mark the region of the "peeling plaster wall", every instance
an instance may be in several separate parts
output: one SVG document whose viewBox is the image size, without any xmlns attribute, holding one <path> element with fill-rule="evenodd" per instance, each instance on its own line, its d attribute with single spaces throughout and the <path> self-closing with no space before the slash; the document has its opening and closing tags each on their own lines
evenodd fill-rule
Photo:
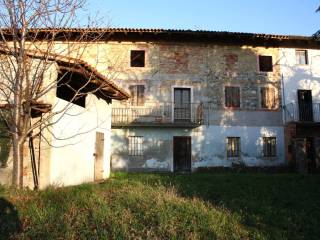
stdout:
<svg viewBox="0 0 320 240">
<path fill-rule="evenodd" d="M 205 102 L 211 103 L 213 108 L 224 110 L 224 85 L 233 85 L 241 87 L 241 110 L 260 110 L 259 88 L 266 85 L 274 86 L 277 90 L 278 100 L 281 101 L 280 83 L 279 52 L 277 48 L 270 48 L 243 46 L 221 46 L 209 44 L 175 43 L 138 43 L 120 42 L 122 43 L 109 42 L 104 48 L 100 47 L 99 55 L 105 55 L 106 64 L 97 64 L 98 69 L 114 76 L 116 81 L 126 89 L 129 85 L 142 84 L 146 84 L 145 100 L 146 104 L 172 102 L 171 90 L 172 86 L 189 86 L 193 88 L 194 103 Z M 130 67 L 130 50 L 137 50 L 145 50 L 146 58 L 146 63 L 144 68 L 134 68 Z M 258 71 L 258 55 L 269 55 L 273 57 L 274 71 L 266 73 Z"/>
<path fill-rule="evenodd" d="M 162 128 L 141 128 L 119 129 L 112 129 L 111 146 L 112 151 L 111 160 L 111 165 L 113 170 L 152 170 L 173 171 L 173 163 L 172 159 L 173 153 L 173 148 L 172 141 L 173 136 L 191 136 L 192 132 L 190 129 L 174 129 Z M 143 156 L 129 156 L 128 147 L 128 136 L 143 136 Z"/>
<path fill-rule="evenodd" d="M 284 112 L 283 117 L 284 122 L 292 120 L 290 118 L 295 113 L 299 119 L 298 91 L 299 90 L 311 90 L 312 96 L 312 102 L 320 105 L 320 50 L 307 49 L 308 64 L 302 65 L 297 64 L 296 59 L 296 49 L 288 48 L 280 48 L 280 66 L 283 77 L 283 89 L 284 99 L 283 104 L 287 106 Z M 319 137 L 319 127 L 316 125 L 302 125 L 301 129 L 294 124 L 288 123 L 286 127 L 285 141 L 286 157 L 290 165 L 297 168 L 298 170 L 307 169 L 307 165 L 301 167 L 301 164 L 306 164 L 306 152 L 305 147 L 306 137 L 314 137 L 314 155 L 317 167 L 319 167 L 319 143 L 316 138 Z M 314 105 L 313 121 L 320 122 L 320 113 L 319 106 Z"/>
<path fill-rule="evenodd" d="M 173 87 L 190 87 L 192 92 L 192 103 L 207 103 L 211 110 L 204 111 L 204 125 L 199 128 L 185 130 L 169 128 L 144 128 L 112 129 L 112 168 L 130 170 L 172 170 L 173 158 L 173 136 L 192 136 L 192 167 L 231 166 L 233 161 L 226 159 L 226 136 L 241 136 L 242 152 L 241 161 L 248 166 L 276 166 L 284 164 L 282 114 L 280 108 L 281 97 L 280 84 L 281 77 L 279 63 L 279 49 L 273 48 L 242 46 L 221 46 L 209 44 L 177 43 L 151 43 L 109 42 L 105 49 L 107 59 L 111 59 L 109 69 L 115 73 L 117 83 L 126 88 L 130 85 L 145 84 L 145 106 L 150 107 L 173 102 Z M 240 109 L 228 109 L 224 107 L 224 88 L 227 85 L 240 87 Z M 277 103 L 277 109 L 267 110 L 261 108 L 260 87 L 272 86 L 276 89 Z M 265 159 L 261 157 L 262 137 L 270 133 L 277 138 L 277 157 L 272 159 Z M 128 143 L 127 136 L 144 136 L 145 156 L 133 157 L 128 155 Z M 146 64 L 144 68 L 130 68 L 130 50 L 145 50 Z M 259 72 L 258 65 L 258 55 L 269 55 L 273 57 L 273 72 Z M 130 107 L 130 101 L 125 102 L 114 102 L 113 107 Z"/>
<path fill-rule="evenodd" d="M 193 150 L 195 154 L 193 165 L 194 168 L 201 167 L 215 167 L 219 166 L 230 167 L 233 163 L 237 164 L 241 163 L 248 167 L 255 166 L 279 166 L 285 164 L 283 148 L 283 127 L 248 127 L 244 126 L 240 127 L 236 126 L 210 126 L 208 127 L 200 127 L 198 131 L 194 133 L 193 144 Z M 241 155 L 239 159 L 227 159 L 227 144 L 226 137 L 240 137 L 241 141 Z M 263 149 L 262 142 L 263 137 L 277 137 L 277 156 L 270 158 L 264 158 L 262 154 Z"/>
<path fill-rule="evenodd" d="M 248 167 L 253 166 L 280 166 L 285 164 L 283 146 L 283 127 L 273 127 L 218 126 L 203 126 L 193 130 L 187 129 L 145 128 L 131 128 L 126 130 L 120 129 L 113 129 L 112 134 L 112 170 L 139 170 L 152 170 L 173 171 L 173 136 L 192 136 L 192 169 L 195 170 L 199 167 L 215 167 L 219 166 L 230 167 L 234 163 L 241 163 Z M 226 140 L 227 137 L 241 137 L 241 157 L 238 159 L 227 159 Z M 144 136 L 143 146 L 144 156 L 128 156 L 128 136 Z M 265 158 L 262 155 L 262 137 L 277 137 L 277 157 Z"/>
<path fill-rule="evenodd" d="M 280 48 L 280 63 L 281 71 L 283 75 L 284 88 L 285 98 L 284 104 L 295 103 L 298 101 L 297 96 L 297 90 L 300 89 L 308 90 L 312 90 L 312 94 L 313 102 L 320 102 L 320 50 L 308 50 L 308 65 L 297 65 L 296 60 L 295 49 L 287 48 Z"/>
</svg>

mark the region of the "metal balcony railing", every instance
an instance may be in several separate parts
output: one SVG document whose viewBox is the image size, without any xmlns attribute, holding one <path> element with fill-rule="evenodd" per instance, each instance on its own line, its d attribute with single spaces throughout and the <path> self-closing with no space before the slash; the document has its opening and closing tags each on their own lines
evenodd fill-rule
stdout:
<svg viewBox="0 0 320 240">
<path fill-rule="evenodd" d="M 156 126 L 160 125 L 188 127 L 195 127 L 201 125 L 203 120 L 203 105 L 201 104 L 189 103 L 185 104 L 163 103 L 148 103 L 143 106 L 128 106 L 114 107 L 112 110 L 112 127 L 123 126 Z"/>
<path fill-rule="evenodd" d="M 320 103 L 295 103 L 291 103 L 284 106 L 285 121 L 288 122 L 320 122 Z"/>
</svg>

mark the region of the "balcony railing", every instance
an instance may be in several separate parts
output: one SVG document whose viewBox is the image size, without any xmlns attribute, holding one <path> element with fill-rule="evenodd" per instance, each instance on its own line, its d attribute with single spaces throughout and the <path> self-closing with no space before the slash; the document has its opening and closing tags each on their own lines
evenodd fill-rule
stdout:
<svg viewBox="0 0 320 240">
<path fill-rule="evenodd" d="M 202 124 L 203 118 L 203 105 L 201 104 L 189 103 L 185 104 L 163 103 L 149 103 L 144 106 L 134 106 L 114 107 L 112 110 L 112 127 L 137 126 L 161 126 L 184 127 L 196 127 Z"/>
<path fill-rule="evenodd" d="M 295 103 L 289 103 L 291 104 L 287 104 L 284 108 L 285 120 L 287 122 L 320 122 L 320 103 L 314 103 L 310 104 L 306 103 L 299 103 L 301 104 Z"/>
</svg>

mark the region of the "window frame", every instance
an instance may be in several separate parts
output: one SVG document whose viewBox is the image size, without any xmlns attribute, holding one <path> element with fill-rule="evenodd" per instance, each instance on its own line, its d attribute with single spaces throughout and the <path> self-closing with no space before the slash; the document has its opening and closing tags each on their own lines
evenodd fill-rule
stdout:
<svg viewBox="0 0 320 240">
<path fill-rule="evenodd" d="M 227 158 L 229 159 L 233 159 L 242 157 L 241 156 L 241 137 L 231 136 L 226 138 L 227 144 L 226 142 L 227 146 L 226 150 Z M 229 150 L 229 140 L 231 140 L 230 144 L 231 143 L 233 145 L 235 143 L 237 147 L 236 150 L 237 150 L 237 154 L 234 154 L 233 150 L 231 150 L 231 155 L 229 155 L 230 151 Z M 232 141 L 237 140 L 234 142 Z"/>
<path fill-rule="evenodd" d="M 146 66 L 146 50 L 140 49 L 131 49 L 130 52 L 130 61 L 129 66 L 132 68 L 139 68 L 139 69 L 147 67 Z M 141 65 L 138 64 L 134 65 L 133 62 L 135 59 L 134 59 L 132 54 L 134 53 L 138 53 L 136 54 L 140 53 L 138 52 L 143 53 L 143 64 Z"/>
<path fill-rule="evenodd" d="M 260 109 L 268 111 L 275 111 L 279 109 L 279 96 L 278 89 L 272 85 L 261 85 L 263 86 L 259 86 L 259 105 Z M 262 103 L 263 99 L 262 93 L 262 89 L 273 89 L 274 91 L 274 107 L 270 108 L 266 107 L 264 107 Z"/>
<path fill-rule="evenodd" d="M 138 106 L 143 107 L 145 104 L 146 92 L 146 88 L 145 84 L 135 84 L 133 85 L 129 85 L 129 91 L 131 95 L 131 99 L 130 97 L 129 99 L 131 106 L 140 107 Z M 143 87 L 143 92 L 142 97 L 143 98 L 139 98 L 139 87 Z M 134 93 L 134 94 L 131 93 L 135 92 Z M 140 99 L 140 101 L 138 100 Z"/>
<path fill-rule="evenodd" d="M 144 138 L 143 136 L 128 136 L 128 156 L 133 156 L 131 157 L 140 156 L 144 156 L 144 150 L 143 146 Z"/>
<path fill-rule="evenodd" d="M 296 49 L 295 52 L 296 61 L 296 65 L 303 66 L 309 65 L 308 50 L 306 49 Z M 297 53 L 299 52 L 303 52 L 305 53 L 304 57 L 305 63 L 301 63 L 297 61 Z"/>
<path fill-rule="evenodd" d="M 223 92 L 224 108 L 229 109 L 240 109 L 242 105 L 241 98 L 241 87 L 238 85 L 224 85 Z M 239 90 L 239 106 L 226 106 L 227 101 L 226 100 L 227 97 L 226 92 L 226 88 L 229 88 L 227 87 L 234 88 L 238 88 Z"/>
<path fill-rule="evenodd" d="M 273 64 L 273 56 L 271 55 L 259 55 L 257 56 L 258 62 L 258 71 L 261 73 L 272 73 L 273 71 L 273 67 L 274 69 Z M 261 70 L 261 64 L 260 66 L 261 60 L 259 59 L 263 57 L 271 57 L 271 71 L 267 71 Z"/>
<path fill-rule="evenodd" d="M 273 158 L 277 157 L 277 138 L 274 136 L 267 137 L 265 136 L 263 137 L 262 138 L 262 156 L 265 158 Z M 274 145 L 272 145 L 271 141 L 274 140 Z M 275 147 L 274 148 L 274 149 L 271 148 Z"/>
</svg>

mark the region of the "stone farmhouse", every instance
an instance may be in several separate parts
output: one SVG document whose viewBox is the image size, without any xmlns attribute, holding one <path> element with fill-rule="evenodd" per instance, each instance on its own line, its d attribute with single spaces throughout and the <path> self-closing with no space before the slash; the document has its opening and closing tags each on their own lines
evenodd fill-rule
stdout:
<svg viewBox="0 0 320 240">
<path fill-rule="evenodd" d="M 111 164 L 113 170 L 152 171 L 194 171 L 200 168 L 241 166 L 252 167 L 291 166 L 302 171 L 311 171 L 319 167 L 320 161 L 319 138 L 319 93 L 320 89 L 319 74 L 319 42 L 311 37 L 269 35 L 240 33 L 179 30 L 117 29 L 115 33 L 118 41 L 109 41 L 106 49 L 112 49 L 123 61 L 114 69 L 119 73 L 117 82 L 131 91 L 131 98 L 125 102 L 114 102 L 112 109 L 112 155 Z"/>
<path fill-rule="evenodd" d="M 149 29 L 108 29 L 43 29 L 42 31 L 56 31 L 56 35 L 69 33 L 69 40 L 86 31 L 90 34 L 103 34 L 99 40 L 88 43 L 90 47 L 81 57 L 81 61 L 93 66 L 100 76 L 110 76 L 121 96 L 114 99 L 111 105 L 103 104 L 97 109 L 92 110 L 104 113 L 110 121 L 107 125 L 104 138 L 105 159 L 102 179 L 108 177 L 107 169 L 131 171 L 161 171 L 188 172 L 210 167 L 277 167 L 290 166 L 301 171 L 314 171 L 320 167 L 320 70 L 320 42 L 312 37 L 207 31 Z M 95 180 L 94 174 L 96 154 L 95 137 L 98 130 L 94 130 L 90 138 L 84 138 L 82 145 L 74 145 L 69 152 L 63 148 L 52 151 L 57 153 L 47 166 L 50 177 L 44 185 L 53 184 L 69 185 Z M 85 119 L 94 122 L 94 117 L 87 115 Z M 64 121 L 56 128 L 63 129 Z M 57 40 L 58 47 L 65 43 Z"/>
</svg>

